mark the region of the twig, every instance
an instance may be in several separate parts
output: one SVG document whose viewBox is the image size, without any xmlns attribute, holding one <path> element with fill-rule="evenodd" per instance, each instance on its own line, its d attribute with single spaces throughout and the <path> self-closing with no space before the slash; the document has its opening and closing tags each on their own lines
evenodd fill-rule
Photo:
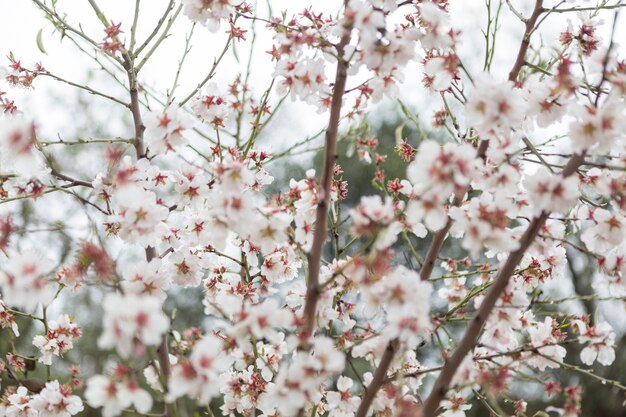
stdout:
<svg viewBox="0 0 626 417">
<path fill-rule="evenodd" d="M 544 8 L 542 12 L 557 13 L 577 12 L 584 11 L 596 11 L 599 9 L 604 10 L 617 9 L 622 7 L 626 7 L 626 4 L 620 3 L 612 5 L 606 5 L 599 8 L 597 7 L 576 7 L 560 9 L 556 8 L 550 8 L 552 9 Z"/>
<path fill-rule="evenodd" d="M 135 71 L 138 72 L 140 71 L 152 55 L 164 40 L 168 37 L 169 31 L 179 14 L 182 9 L 182 3 L 176 10 L 173 15 L 169 18 L 168 22 L 163 32 L 141 61 L 135 68 Z"/>
<path fill-rule="evenodd" d="M 208 74 L 196 87 L 193 91 L 186 96 L 183 100 L 178 103 L 179 107 L 183 107 L 186 103 L 198 93 L 206 83 L 212 79 L 219 64 L 226 53 L 230 47 L 233 38 L 230 34 L 225 45 L 220 54 L 214 61 L 210 70 Z"/>
<path fill-rule="evenodd" d="M 47 71 L 42 71 L 44 72 L 40 72 L 40 75 L 47 76 L 57 81 L 65 83 L 73 87 L 84 90 L 93 95 L 99 96 L 105 98 L 121 105 L 128 108 L 129 104 L 121 100 L 114 97 L 98 91 L 86 85 L 82 85 L 65 79 L 55 75 Z"/>
<path fill-rule="evenodd" d="M 155 28 L 144 42 L 138 47 L 136 51 L 133 52 L 134 57 L 137 57 L 150 43 L 159 31 L 161 27 L 167 18 L 167 17 L 173 8 L 174 4 L 174 0 L 170 0 L 167 6 L 165 11 L 159 20 Z"/>
</svg>

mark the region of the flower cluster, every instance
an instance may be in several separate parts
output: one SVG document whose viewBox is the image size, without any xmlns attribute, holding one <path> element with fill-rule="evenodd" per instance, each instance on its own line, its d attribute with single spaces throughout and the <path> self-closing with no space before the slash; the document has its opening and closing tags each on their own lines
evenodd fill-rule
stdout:
<svg viewBox="0 0 626 417">
<path fill-rule="evenodd" d="M 41 304 L 45 305 L 52 301 L 55 295 L 54 287 L 47 281 L 46 276 L 52 272 L 54 266 L 51 261 L 41 256 L 36 252 L 31 250 L 11 256 L 8 262 L 0 267 L 0 287 L 5 300 L 10 300 L 10 306 L 21 308 L 28 311 L 32 311 Z"/>
<path fill-rule="evenodd" d="M 60 356 L 64 353 L 73 348 L 73 344 L 81 335 L 81 330 L 72 320 L 68 315 L 65 314 L 58 317 L 56 321 L 50 321 L 45 335 L 39 335 L 34 337 L 33 341 L 33 345 L 39 349 L 41 353 L 39 361 L 46 365 L 52 365 L 52 356 Z"/>
<path fill-rule="evenodd" d="M 146 129 L 145 133 L 146 143 L 151 154 L 162 154 L 169 151 L 173 151 L 186 143 L 183 133 L 189 124 L 185 117 L 178 112 L 175 108 L 170 108 L 159 114 L 151 114 L 146 121 Z"/>
<path fill-rule="evenodd" d="M 210 31 L 215 32 L 219 30 L 222 21 L 230 19 L 235 12 L 244 13 L 250 13 L 251 9 L 244 1 L 238 0 L 183 0 L 183 13 L 192 21 L 200 23 L 208 28 Z"/>
<path fill-rule="evenodd" d="M 44 388 L 37 395 L 30 395 L 26 387 L 20 386 L 15 393 L 8 396 L 8 406 L 0 406 L 0 411 L 3 411 L 5 416 L 22 416 L 35 417 L 42 416 L 69 417 L 83 411 L 84 407 L 81 399 L 77 395 L 73 395 L 72 391 L 69 387 L 61 385 L 55 380 L 46 383 Z"/>
<path fill-rule="evenodd" d="M 421 143 L 414 160 L 409 165 L 407 171 L 407 180 L 401 181 L 402 187 L 401 192 L 410 198 L 406 208 L 406 220 L 416 235 L 422 237 L 426 234 L 425 225 L 428 230 L 437 231 L 444 227 L 447 216 L 445 204 L 451 194 L 464 194 L 467 187 L 472 179 L 477 176 L 478 162 L 475 149 L 468 145 L 447 144 L 442 147 L 434 141 L 428 140 Z"/>
<path fill-rule="evenodd" d="M 555 412 L 568 417 L 580 416 L 587 405 L 580 386 L 559 385 L 570 378 L 556 369 L 580 373 L 580 385 L 594 391 L 593 380 L 624 388 L 585 366 L 608 366 L 617 360 L 623 327 L 607 310 L 626 295 L 626 113 L 626 65 L 613 41 L 599 37 L 606 2 L 556 31 L 543 31 L 542 21 L 589 7 L 536 4 L 527 17 L 512 4 L 489 2 L 481 63 L 461 48 L 465 43 L 447 0 L 348 0 L 330 8 L 324 1 L 294 13 L 290 8 L 275 17 L 270 3 L 253 8 L 242 0 L 183 0 L 177 7 L 171 1 L 153 30 L 141 35 L 143 3 L 137 2 L 132 22 L 117 23 L 91 3 L 106 33 L 100 44 L 51 4 L 36 2 L 56 29 L 80 47 L 88 45 L 96 63 L 128 91 L 127 99 L 100 86 L 57 77 L 37 65 L 30 71 L 12 56 L 1 79 L 37 98 L 33 83 L 43 78 L 78 88 L 127 111 L 120 123 L 130 134 L 91 132 L 76 140 L 50 140 L 46 118 L 37 115 L 36 107 L 19 107 L 0 90 L 0 338 L 1 417 L 70 417 L 83 411 L 83 402 L 104 416 L 210 414 L 271 417 L 466 416 L 469 412 L 524 416 Z M 172 87 L 164 93 L 146 80 L 143 69 L 167 38 L 186 24 L 189 28 Z M 180 97 L 184 61 L 197 51 L 193 34 L 208 30 L 209 47 L 219 35 L 227 42 L 199 83 Z M 270 129 L 282 121 L 288 99 L 315 107 L 326 121 L 317 134 L 298 141 L 299 119 L 283 131 Z M 519 19 L 525 27 L 505 82 L 495 75 L 508 46 L 499 38 L 505 19 Z M 422 123 L 424 110 L 404 79 L 419 80 L 421 72 L 435 130 Z M 377 125 L 378 102 L 397 109 L 401 119 Z M 314 169 L 296 156 L 318 150 L 323 137 L 322 164 Z M 521 384 L 539 384 L 551 398 L 552 407 L 543 407 L 536 389 L 516 389 Z M 270 81 L 257 78 L 259 59 L 272 66 Z M 558 52 L 537 41 L 539 30 L 547 44 L 563 46 Z M 235 56 L 223 77 L 218 71 L 231 57 Z"/>
<path fill-rule="evenodd" d="M 98 340 L 98 346 L 104 349 L 115 348 L 121 357 L 137 356 L 142 354 L 146 346 L 157 346 L 169 327 L 169 321 L 162 310 L 161 302 L 157 297 L 144 296 L 108 294 L 103 303 L 104 313 L 103 333 Z"/>
</svg>

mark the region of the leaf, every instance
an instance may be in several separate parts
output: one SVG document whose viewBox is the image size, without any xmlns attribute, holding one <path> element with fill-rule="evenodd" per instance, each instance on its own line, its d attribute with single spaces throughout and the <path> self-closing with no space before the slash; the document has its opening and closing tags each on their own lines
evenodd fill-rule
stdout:
<svg viewBox="0 0 626 417">
<path fill-rule="evenodd" d="M 403 140 L 403 134 L 402 136 L 403 128 L 406 126 L 407 122 L 408 121 L 404 121 L 403 123 L 398 126 L 395 130 L 395 135 L 396 145 L 401 145 L 401 144 Z"/>
<path fill-rule="evenodd" d="M 385 191 L 383 187 L 374 179 L 373 178 L 370 182 L 373 187 L 378 190 L 382 192 L 384 192 Z"/>
<path fill-rule="evenodd" d="M 351 158 L 355 153 L 356 147 L 354 143 L 352 141 L 347 147 L 346 152 L 346 156 L 347 158 Z"/>
<path fill-rule="evenodd" d="M 237 45 L 233 43 L 233 45 L 232 49 L 234 57 L 237 63 L 241 63 L 240 62 L 236 46 Z"/>
<path fill-rule="evenodd" d="M 40 29 L 37 34 L 36 40 L 37 46 L 41 53 L 48 55 L 45 49 L 43 44 L 42 35 L 43 29 Z"/>
</svg>

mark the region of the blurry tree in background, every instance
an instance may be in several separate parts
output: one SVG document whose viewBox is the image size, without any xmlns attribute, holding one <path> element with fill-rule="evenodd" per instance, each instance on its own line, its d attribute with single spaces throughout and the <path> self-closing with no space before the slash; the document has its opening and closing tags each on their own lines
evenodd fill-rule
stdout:
<svg viewBox="0 0 626 417">
<path fill-rule="evenodd" d="M 288 2 L 249 3 L 237 0 L 166 0 L 155 22 L 147 18 L 157 2 L 125 2 L 119 11 L 102 1 L 31 0 L 49 25 L 35 34 L 41 54 L 56 40 L 85 57 L 82 79 L 73 79 L 45 63 L 25 63 L 17 50 L 8 53 L 0 87 L 0 296 L 0 417 L 89 415 L 325 417 L 622 416 L 626 392 L 626 282 L 626 68 L 616 36 L 622 1 L 485 1 L 481 49 L 466 41 L 477 37 L 454 26 L 466 6 L 443 0 L 352 0 L 320 2 L 304 9 L 282 11 Z M 177 56 L 167 57 L 168 68 L 153 64 L 172 36 L 181 42 Z M 505 24 L 521 29 L 513 44 L 502 40 Z M 77 94 L 39 87 L 48 81 Z M 190 69 L 197 50 L 203 64 Z M 409 88 L 418 77 L 426 89 Z"/>
</svg>

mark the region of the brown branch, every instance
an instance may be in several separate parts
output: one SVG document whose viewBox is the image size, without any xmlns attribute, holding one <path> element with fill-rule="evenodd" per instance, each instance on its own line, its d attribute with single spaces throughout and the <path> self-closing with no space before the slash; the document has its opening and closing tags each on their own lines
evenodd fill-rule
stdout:
<svg viewBox="0 0 626 417">
<path fill-rule="evenodd" d="M 535 6 L 531 17 L 526 20 L 525 27 L 525 31 L 518 52 L 516 60 L 514 65 L 509 73 L 509 80 L 515 82 L 525 61 L 525 56 L 529 46 L 530 41 L 530 37 L 535 28 L 536 23 L 543 10 L 543 0 L 536 0 Z M 443 229 L 439 230 L 434 236 L 420 271 L 420 277 L 423 281 L 429 279 L 434 268 L 436 260 L 447 235 L 452 225 L 453 220 L 449 218 Z M 477 151 L 479 157 L 484 160 L 489 143 L 487 140 L 482 140 Z M 456 195 L 453 201 L 453 206 L 459 206 L 462 202 L 462 198 L 469 188 L 467 188 Z"/>
<path fill-rule="evenodd" d="M 133 63 L 128 57 L 125 61 L 125 66 L 127 71 L 129 82 L 130 102 L 130 108 L 133 119 L 135 135 L 133 142 L 136 152 L 137 159 L 144 158 L 146 153 L 143 139 L 144 135 L 145 127 L 143 123 L 140 108 L 139 93 L 135 70 L 133 66 Z"/>
<path fill-rule="evenodd" d="M 73 185 L 86 187 L 89 188 L 93 188 L 93 187 L 92 183 L 85 181 L 73 178 L 59 172 L 54 169 L 51 169 L 51 175 L 58 178 L 59 179 L 68 182 Z"/>
<path fill-rule="evenodd" d="M 429 279 L 434 268 L 437 258 L 449 231 L 454 221 L 449 217 L 445 225 L 445 226 L 434 235 L 421 268 L 420 271 L 420 276 L 421 280 L 425 281 Z M 484 161 L 489 142 L 486 140 L 481 140 L 477 153 L 477 154 Z M 459 206 L 463 200 L 463 196 L 469 191 L 469 185 L 460 192 L 458 192 L 453 201 L 453 206 Z"/>
<path fill-rule="evenodd" d="M 92 95 L 98 96 L 112 101 L 125 107 L 129 107 L 129 104 L 113 96 L 103 93 L 88 86 L 73 82 L 69 80 L 62 78 L 47 71 L 38 72 L 40 75 L 49 77 L 59 82 L 65 83 L 71 86 L 85 91 Z"/>
<path fill-rule="evenodd" d="M 450 229 L 451 229 L 453 222 L 452 218 L 448 218 L 445 226 L 434 235 L 421 268 L 420 271 L 420 279 L 425 281 L 429 279 L 435 266 L 435 263 Z M 524 59 L 529 45 L 531 35 L 535 27 L 536 22 L 543 10 L 543 0 L 536 0 L 535 7 L 531 16 L 525 23 L 526 27 L 524 35 L 518 51 L 517 58 L 514 65 L 509 74 L 509 80 L 516 81 L 520 71 L 525 61 Z M 355 417 L 364 417 L 368 410 L 374 398 L 376 393 L 382 386 L 383 379 L 377 386 L 372 382 L 368 388 L 371 395 L 364 397 L 359 408 L 364 408 L 363 414 Z M 489 144 L 489 140 L 482 140 L 477 151 L 478 156 L 485 161 L 486 153 Z M 452 204 L 457 207 L 462 203 L 464 195 L 469 191 L 469 186 L 456 193 Z M 384 368 L 382 362 L 376 370 L 376 374 L 385 375 L 388 369 L 389 364 Z M 435 402 L 435 410 L 443 396 L 432 398 L 433 394 L 430 395 L 431 403 Z M 387 353 L 391 345 L 396 340 L 389 342 Z M 511 273 L 514 270 L 518 262 L 513 265 Z M 423 416 L 428 417 L 427 412 Z M 455 371 L 458 364 L 454 367 Z"/>
<path fill-rule="evenodd" d="M 301 339 L 304 343 L 314 332 L 316 309 L 318 299 L 320 294 L 319 281 L 319 274 L 323 249 L 326 238 L 327 230 L 326 226 L 330 200 L 333 169 L 337 155 L 336 146 L 343 96 L 345 92 L 349 62 L 343 58 L 345 46 L 350 42 L 351 32 L 350 28 L 346 28 L 336 48 L 338 57 L 334 88 L 331 104 L 329 121 L 325 137 L 325 154 L 321 180 L 321 187 L 319 191 L 319 201 L 317 205 L 315 227 L 312 246 L 308 256 L 308 278 L 306 298 L 304 309 L 304 321 L 301 334 Z"/>
<path fill-rule="evenodd" d="M 388 344 L 379 364 L 373 376 L 373 378 L 363 395 L 362 400 L 357 410 L 355 417 L 366 417 L 369 410 L 369 408 L 381 386 L 386 382 L 386 373 L 399 347 L 399 343 L 398 339 L 394 339 Z"/>
<path fill-rule="evenodd" d="M 531 15 L 527 20 L 525 24 L 525 32 L 513 67 L 509 73 L 508 79 L 513 82 L 517 81 L 517 78 L 525 62 L 525 56 L 530 44 L 530 38 L 534 29 L 538 19 L 542 12 L 544 12 L 543 5 L 543 0 L 536 0 L 534 9 Z"/>
<path fill-rule="evenodd" d="M 130 109 L 133 119 L 135 133 L 133 143 L 136 153 L 136 158 L 139 159 L 146 157 L 146 151 L 144 143 L 144 138 L 145 126 L 142 119 L 138 90 L 137 73 L 134 64 L 134 60 L 127 51 L 124 54 L 124 67 L 126 70 L 129 82 L 130 104 Z M 167 384 L 171 372 L 168 349 L 168 335 L 166 332 L 163 336 L 157 351 L 161 376 L 164 382 L 163 389 L 167 391 Z M 148 246 L 145 250 L 145 256 L 147 263 L 157 256 L 156 251 L 154 247 Z M 168 406 L 163 414 L 166 417 L 177 414 L 175 403 Z"/>
<path fill-rule="evenodd" d="M 523 256 L 535 238 L 549 216 L 548 212 L 543 212 L 533 219 L 520 240 L 518 249 L 510 254 L 500 270 L 492 285 L 475 316 L 471 321 L 463 337 L 452 355 L 446 361 L 441 373 L 436 381 L 432 391 L 424 403 L 423 412 L 424 417 L 434 416 L 439 404 L 446 394 L 452 379 L 461 363 L 467 354 L 476 344 L 479 333 L 500 296 L 508 284 L 509 280 Z M 577 154 L 572 157 L 562 172 L 563 177 L 571 176 L 584 161 L 584 154 Z"/>
</svg>

